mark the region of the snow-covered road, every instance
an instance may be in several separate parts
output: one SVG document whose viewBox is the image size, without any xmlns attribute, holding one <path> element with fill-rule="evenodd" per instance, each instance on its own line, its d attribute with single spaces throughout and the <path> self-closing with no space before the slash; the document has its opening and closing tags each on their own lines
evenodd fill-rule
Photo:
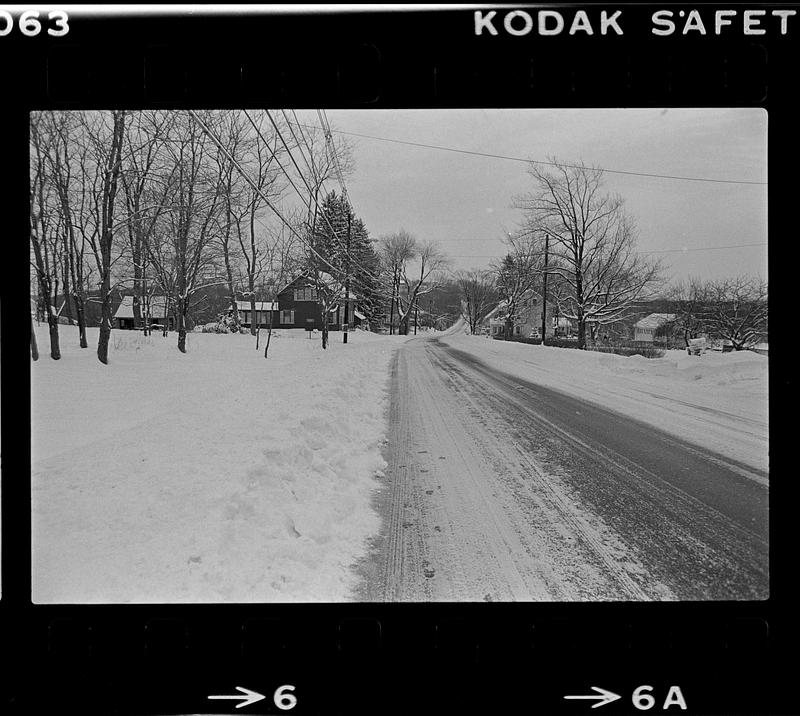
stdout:
<svg viewBox="0 0 800 716">
<path fill-rule="evenodd" d="M 663 600 L 762 599 L 768 596 L 768 494 L 766 470 L 689 442 L 681 437 L 569 394 L 498 370 L 446 341 L 426 338 L 409 341 L 394 355 L 385 488 L 376 497 L 385 524 L 363 569 L 362 598 L 376 601 Z"/>
</svg>

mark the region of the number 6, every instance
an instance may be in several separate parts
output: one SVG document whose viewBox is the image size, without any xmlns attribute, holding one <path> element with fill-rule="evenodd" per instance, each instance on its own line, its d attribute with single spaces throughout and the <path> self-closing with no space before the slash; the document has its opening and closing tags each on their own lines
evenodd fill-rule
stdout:
<svg viewBox="0 0 800 716">
<path fill-rule="evenodd" d="M 21 32 L 25 35 L 30 37 L 38 35 L 41 30 L 41 24 L 37 18 L 39 17 L 39 12 L 31 10 L 21 14 L 19 21 L 19 27 Z"/>
<path fill-rule="evenodd" d="M 643 685 L 635 689 L 632 696 L 632 700 L 635 707 L 640 710 L 647 710 L 653 707 L 655 700 L 648 692 L 652 691 L 653 687 L 648 685 Z"/>
<path fill-rule="evenodd" d="M 290 710 L 297 704 L 297 698 L 291 693 L 285 693 L 290 691 L 294 691 L 295 687 L 291 685 L 285 685 L 280 687 L 275 691 L 273 699 L 274 702 L 277 707 L 283 710 Z"/>
</svg>

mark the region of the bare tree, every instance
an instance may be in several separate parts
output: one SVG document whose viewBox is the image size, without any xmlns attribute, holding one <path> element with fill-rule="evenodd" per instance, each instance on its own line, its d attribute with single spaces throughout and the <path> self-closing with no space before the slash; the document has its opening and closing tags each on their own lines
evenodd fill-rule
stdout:
<svg viewBox="0 0 800 716">
<path fill-rule="evenodd" d="M 707 333 L 730 341 L 735 351 L 746 349 L 765 339 L 768 325 L 768 296 L 767 283 L 761 279 L 743 275 L 734 277 L 709 281 L 706 285 L 706 309 L 703 316 L 703 320 Z"/>
<path fill-rule="evenodd" d="M 219 186 L 219 165 L 214 164 L 210 155 L 211 143 L 204 130 L 191 114 L 179 113 L 172 124 L 166 144 L 168 155 L 175 166 L 166 200 L 170 208 L 165 214 L 164 233 L 160 234 L 161 243 L 150 246 L 150 255 L 160 276 L 166 294 L 172 297 L 177 324 L 179 352 L 186 353 L 187 318 L 193 296 L 200 288 L 221 283 L 216 274 L 214 249 L 220 224 L 219 214 L 223 209 L 222 193 Z M 206 113 L 204 125 L 212 121 L 211 113 Z"/>
<path fill-rule="evenodd" d="M 390 334 L 394 332 L 394 319 L 395 311 L 399 306 L 399 297 L 402 277 L 405 265 L 413 260 L 417 253 L 418 248 L 416 239 L 406 231 L 402 229 L 395 233 L 384 236 L 379 239 L 379 256 L 389 285 L 390 301 L 389 328 Z"/>
<path fill-rule="evenodd" d="M 85 179 L 84 190 L 89 194 L 89 208 L 81 229 L 91 248 L 98 272 L 100 288 L 101 318 L 97 354 L 101 363 L 108 364 L 108 346 L 112 328 L 112 269 L 119 255 L 114 256 L 115 214 L 118 184 L 121 168 L 126 112 L 119 110 L 109 112 L 92 112 L 79 114 L 81 129 L 86 149 L 82 154 L 82 171 Z"/>
<path fill-rule="evenodd" d="M 225 149 L 218 148 L 216 154 L 224 211 L 221 217 L 219 236 L 232 315 L 232 326 L 238 331 L 240 324 L 237 302 L 237 282 L 240 257 L 234 247 L 233 236 L 234 227 L 241 234 L 240 219 L 237 223 L 238 207 L 247 204 L 248 192 L 240 170 L 247 138 L 247 131 L 241 118 L 235 112 L 223 112 L 221 116 L 219 139 Z"/>
<path fill-rule="evenodd" d="M 401 281 L 403 289 L 398 294 L 399 334 L 408 335 L 411 312 L 416 309 L 420 297 L 432 291 L 444 281 L 444 271 L 448 264 L 448 260 L 433 241 L 417 244 L 417 250 L 413 262 L 405 262 L 401 268 Z"/>
<path fill-rule="evenodd" d="M 85 256 L 86 246 L 84 224 L 86 217 L 87 198 L 85 188 L 86 177 L 83 169 L 85 165 L 86 143 L 80 140 L 84 124 L 79 114 L 63 112 L 48 112 L 47 116 L 49 129 L 53 138 L 48 156 L 50 175 L 57 193 L 64 222 L 64 294 L 68 315 L 72 323 L 72 309 L 74 305 L 81 349 L 88 347 L 86 332 L 85 305 L 87 298 L 87 281 L 92 271 L 86 267 Z"/>
<path fill-rule="evenodd" d="M 552 159 L 553 168 L 532 163 L 528 171 L 535 184 L 531 194 L 515 199 L 514 206 L 525 211 L 527 230 L 534 232 L 546 232 L 551 236 L 552 265 L 548 264 L 548 272 L 556 275 L 571 288 L 558 307 L 563 315 L 578 322 L 578 347 L 585 348 L 587 321 L 596 325 L 613 322 L 622 316 L 631 303 L 659 284 L 662 278 L 662 266 L 636 253 L 636 231 L 632 220 L 624 214 L 622 198 L 603 193 L 603 170 L 588 167 L 582 164 L 568 165 Z"/>
<path fill-rule="evenodd" d="M 266 265 L 265 233 L 263 215 L 267 200 L 274 201 L 283 193 L 284 185 L 280 180 L 281 172 L 279 164 L 282 150 L 277 135 L 262 112 L 251 117 L 253 124 L 248 123 L 248 134 L 241 135 L 237 148 L 241 150 L 241 161 L 239 165 L 248 175 L 250 181 L 243 185 L 238 201 L 231 201 L 229 207 L 235 233 L 244 263 L 244 272 L 245 285 L 242 292 L 250 301 L 253 319 L 250 330 L 253 336 L 257 336 L 256 315 L 256 288 L 262 278 Z M 233 118 L 230 134 L 245 132 L 244 123 L 238 118 Z"/>
<path fill-rule="evenodd" d="M 480 322 L 486 315 L 497 300 L 497 290 L 495 276 L 492 271 L 472 269 L 468 271 L 458 271 L 454 277 L 460 293 L 462 312 L 462 316 L 467 324 L 472 335 L 477 333 Z"/>
<path fill-rule="evenodd" d="M 145 335 L 149 335 L 149 298 L 153 290 L 147 283 L 150 258 L 149 246 L 158 224 L 166 208 L 166 199 L 171 183 L 171 167 L 166 164 L 163 150 L 171 118 L 169 113 L 147 111 L 133 112 L 126 126 L 122 171 L 120 176 L 126 202 L 127 214 L 124 221 L 128 234 L 131 267 L 133 275 L 133 314 L 135 326 L 143 328 Z"/>
<path fill-rule="evenodd" d="M 30 211 L 31 248 L 33 252 L 39 299 L 44 304 L 49 330 L 51 359 L 57 360 L 61 358 L 57 315 L 54 309 L 54 303 L 58 294 L 59 276 L 59 254 L 63 245 L 59 238 L 59 229 L 63 224 L 52 184 L 49 178 L 46 161 L 47 143 L 53 139 L 45 131 L 41 114 L 32 112 L 30 137 L 31 151 Z"/>
<path fill-rule="evenodd" d="M 657 329 L 656 335 L 660 337 L 672 334 L 676 337 L 680 334 L 685 346 L 689 346 L 689 339 L 698 338 L 705 330 L 703 319 L 707 301 L 707 292 L 704 283 L 697 277 L 690 277 L 687 282 L 681 281 L 674 284 L 665 291 L 665 297 L 674 312 L 674 319 L 665 323 Z"/>
</svg>

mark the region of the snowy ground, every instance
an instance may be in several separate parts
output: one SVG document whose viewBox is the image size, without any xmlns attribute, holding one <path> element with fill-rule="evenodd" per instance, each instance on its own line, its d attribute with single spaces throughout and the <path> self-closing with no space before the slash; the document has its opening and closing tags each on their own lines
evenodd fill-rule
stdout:
<svg viewBox="0 0 800 716">
<path fill-rule="evenodd" d="M 62 360 L 55 362 L 48 357 L 46 329 L 37 329 L 41 359 L 32 365 L 33 521 L 33 598 L 36 603 L 343 601 L 357 597 L 358 577 L 353 565 L 363 560 L 381 525 L 372 500 L 384 469 L 381 447 L 387 433 L 388 380 L 391 356 L 405 338 L 356 332 L 346 348 L 335 332 L 328 352 L 302 331 L 277 331 L 267 361 L 248 335 L 189 334 L 187 355 L 177 352 L 175 336 L 146 338 L 135 332 L 114 331 L 109 367 L 95 359 L 96 332 L 89 331 L 90 349 L 79 350 L 75 328 L 62 326 Z M 767 358 L 753 353 L 710 353 L 696 358 L 677 351 L 657 360 L 527 345 L 461 335 L 457 331 L 437 335 L 446 344 L 471 354 L 496 369 L 603 405 L 766 472 L 768 460 Z"/>
<path fill-rule="evenodd" d="M 768 360 L 766 356 L 747 351 L 726 353 L 709 352 L 701 356 L 688 356 L 685 351 L 669 350 L 663 359 L 650 359 L 492 340 L 488 338 L 452 333 L 441 340 L 452 346 L 469 353 L 500 371 L 586 399 L 640 420 L 733 459 L 763 470 L 768 469 Z"/>
<path fill-rule="evenodd" d="M 96 359 L 96 331 L 89 331 L 90 349 L 78 349 L 76 328 L 62 326 L 62 360 L 49 359 L 45 326 L 36 329 L 42 358 L 32 365 L 33 600 L 37 603 L 164 602 L 340 601 L 350 598 L 355 580 L 350 566 L 365 553 L 365 542 L 380 526 L 369 501 L 384 463 L 379 450 L 385 434 L 388 366 L 391 354 L 403 339 L 356 332 L 346 347 L 335 332 L 328 352 L 301 330 L 274 333 L 268 361 L 249 335 L 189 334 L 187 355 L 178 353 L 175 339 L 114 330 L 108 367 Z"/>
</svg>

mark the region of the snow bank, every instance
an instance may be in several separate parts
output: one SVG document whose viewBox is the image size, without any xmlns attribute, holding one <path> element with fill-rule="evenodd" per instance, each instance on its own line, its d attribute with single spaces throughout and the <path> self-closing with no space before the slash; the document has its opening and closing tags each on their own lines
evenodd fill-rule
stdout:
<svg viewBox="0 0 800 716">
<path fill-rule="evenodd" d="M 662 359 L 648 359 L 638 355 L 627 357 L 604 353 L 492 340 L 484 337 L 449 335 L 440 339 L 455 348 L 468 352 L 500 371 L 589 400 L 648 423 L 689 441 L 761 470 L 768 469 L 768 358 L 752 352 L 708 353 L 701 356 L 688 356 L 685 351 L 668 351 Z"/>
<path fill-rule="evenodd" d="M 48 357 L 46 327 L 36 329 L 42 356 L 32 367 L 33 600 L 37 603 L 157 602 L 283 602 L 348 600 L 355 582 L 351 567 L 366 551 L 366 540 L 380 528 L 369 501 L 384 463 L 379 450 L 385 435 L 389 360 L 400 339 L 356 331 L 344 347 L 340 333 L 332 333 L 329 351 L 301 331 L 274 331 L 267 361 L 250 335 L 188 334 L 188 354 L 177 352 L 176 337 L 113 331 L 109 366 L 99 364 L 94 348 L 79 350 L 76 330 L 62 329 L 62 360 L 53 361 Z M 97 332 L 89 331 L 89 346 L 96 346 Z"/>
</svg>

